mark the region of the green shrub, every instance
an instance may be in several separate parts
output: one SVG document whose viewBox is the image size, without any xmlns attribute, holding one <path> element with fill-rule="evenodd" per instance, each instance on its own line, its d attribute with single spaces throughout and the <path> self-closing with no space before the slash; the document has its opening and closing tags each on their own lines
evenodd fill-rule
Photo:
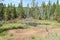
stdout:
<svg viewBox="0 0 60 40">
<path fill-rule="evenodd" d="M 30 37 L 33 39 L 35 39 L 35 37 Z"/>
<path fill-rule="evenodd" d="M 1 31 L 0 36 L 5 36 L 6 34 L 6 32 L 2 32 Z"/>
<path fill-rule="evenodd" d="M 4 24 L 0 23 L 0 27 L 2 27 L 2 25 Z"/>
</svg>

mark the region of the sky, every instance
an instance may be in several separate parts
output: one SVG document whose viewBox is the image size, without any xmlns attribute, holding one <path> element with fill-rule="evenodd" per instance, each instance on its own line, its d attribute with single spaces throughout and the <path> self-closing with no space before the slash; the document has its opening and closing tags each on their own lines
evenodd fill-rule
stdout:
<svg viewBox="0 0 60 40">
<path fill-rule="evenodd" d="M 17 7 L 20 2 L 20 0 L 4 0 L 3 3 L 7 5 L 11 3 L 14 4 L 15 4 L 15 7 L 16 5 Z M 32 1 L 33 0 L 23 0 L 23 6 L 26 7 L 28 3 L 29 3 L 31 7 Z M 36 2 L 38 2 L 39 7 L 41 5 L 43 1 L 47 4 L 49 0 L 36 0 Z M 50 0 L 52 4 L 53 3 L 55 2 L 55 4 L 57 0 Z M 1 2 L 3 1 L 0 0 L 0 1 Z M 59 0 L 59 1 L 60 1 L 60 0 Z"/>
</svg>

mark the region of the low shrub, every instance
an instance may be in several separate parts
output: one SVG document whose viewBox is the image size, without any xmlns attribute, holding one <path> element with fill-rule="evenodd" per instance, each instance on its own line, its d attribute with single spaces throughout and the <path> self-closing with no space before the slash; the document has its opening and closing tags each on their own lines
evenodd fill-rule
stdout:
<svg viewBox="0 0 60 40">
<path fill-rule="evenodd" d="M 2 27 L 2 25 L 4 24 L 0 23 L 0 27 Z"/>
</svg>

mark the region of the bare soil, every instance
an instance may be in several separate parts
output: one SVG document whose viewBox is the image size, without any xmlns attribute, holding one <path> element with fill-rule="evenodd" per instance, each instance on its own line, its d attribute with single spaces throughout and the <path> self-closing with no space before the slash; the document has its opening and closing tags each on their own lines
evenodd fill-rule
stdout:
<svg viewBox="0 0 60 40">
<path fill-rule="evenodd" d="M 41 34 L 39 35 L 45 35 L 45 36 L 49 33 L 53 31 L 60 31 L 60 28 L 41 28 L 35 27 L 33 28 L 25 29 L 21 29 L 9 30 L 8 33 L 13 34 L 12 39 L 10 40 L 26 40 L 24 39 L 35 35 Z"/>
</svg>

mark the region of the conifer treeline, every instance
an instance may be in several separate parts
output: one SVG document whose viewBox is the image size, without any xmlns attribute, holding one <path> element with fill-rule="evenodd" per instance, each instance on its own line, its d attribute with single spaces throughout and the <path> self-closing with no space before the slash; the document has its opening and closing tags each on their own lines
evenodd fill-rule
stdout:
<svg viewBox="0 0 60 40">
<path fill-rule="evenodd" d="M 11 4 L 13 3 L 9 4 L 8 4 L 7 8 L 6 5 L 2 3 L 0 3 L 0 20 L 9 20 L 17 18 L 23 19 L 21 18 L 30 18 L 31 17 L 35 19 L 46 20 L 55 20 L 60 21 L 60 9 L 59 0 L 56 1 L 58 2 L 51 4 L 50 0 L 49 1 L 47 5 L 44 1 L 43 1 L 40 7 L 38 6 L 38 2 L 34 2 L 37 0 L 32 0 L 32 7 L 30 8 L 28 3 L 27 6 L 28 7 L 23 7 L 22 3 L 24 2 L 21 0 L 19 4 L 18 3 L 18 7 L 14 7 L 16 6 Z"/>
</svg>

